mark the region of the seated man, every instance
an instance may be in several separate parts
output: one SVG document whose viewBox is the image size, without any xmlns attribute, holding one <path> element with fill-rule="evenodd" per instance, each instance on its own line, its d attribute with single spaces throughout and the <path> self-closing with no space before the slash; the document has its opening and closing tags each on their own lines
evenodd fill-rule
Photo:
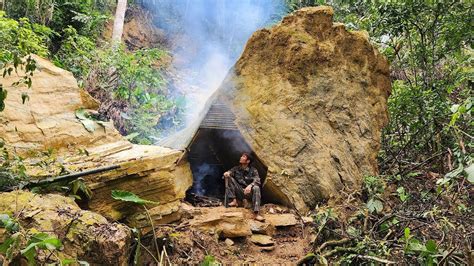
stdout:
<svg viewBox="0 0 474 266">
<path fill-rule="evenodd" d="M 259 214 L 261 197 L 260 192 L 260 180 L 258 172 L 254 167 L 250 166 L 252 159 L 250 155 L 246 153 L 243 153 L 240 158 L 239 163 L 241 165 L 235 167 L 224 173 L 224 178 L 226 178 L 227 189 L 226 190 L 228 200 L 231 201 L 228 206 L 233 207 L 239 206 L 237 200 L 250 199 L 252 200 L 252 208 L 255 215 L 255 219 L 260 221 L 265 220 Z"/>
</svg>

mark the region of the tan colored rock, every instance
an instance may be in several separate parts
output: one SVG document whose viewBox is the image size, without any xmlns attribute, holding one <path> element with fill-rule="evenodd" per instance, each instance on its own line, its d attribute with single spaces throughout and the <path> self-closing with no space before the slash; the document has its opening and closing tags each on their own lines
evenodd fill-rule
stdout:
<svg viewBox="0 0 474 266">
<path fill-rule="evenodd" d="M 273 235 L 275 231 L 275 227 L 271 224 L 267 222 L 261 222 L 254 220 L 249 220 L 249 223 L 252 233 L 256 233 L 261 234 L 272 236 Z"/>
<path fill-rule="evenodd" d="M 18 80 L 23 73 L 13 74 L 4 78 L 0 77 L 0 82 L 9 93 L 5 103 L 5 110 L 0 113 L 0 134 L 7 144 L 18 153 L 25 153 L 31 150 L 62 149 L 71 149 L 107 143 L 123 139 L 110 123 L 105 123 L 92 133 L 87 131 L 75 116 L 75 111 L 80 108 L 88 109 L 97 107 L 97 102 L 88 94 L 77 86 L 77 82 L 71 73 L 55 66 L 50 62 L 33 54 L 33 58 L 37 63 L 37 71 L 34 75 L 31 90 L 23 86 L 15 87 L 11 84 Z M 29 100 L 22 104 L 22 93 L 28 93 Z"/>
<path fill-rule="evenodd" d="M 260 251 L 265 252 L 270 252 L 274 250 L 275 249 L 275 245 L 271 245 L 273 246 L 268 246 L 260 247 Z"/>
<path fill-rule="evenodd" d="M 0 193 L 0 213 L 8 213 L 12 215 L 17 216 L 21 225 L 25 230 L 41 232 L 45 232 L 60 239 L 64 245 L 64 249 L 60 251 L 59 258 L 76 258 L 97 265 L 127 265 L 128 257 L 128 250 L 131 243 L 131 234 L 130 229 L 125 226 L 115 223 L 110 223 L 101 215 L 88 211 L 81 210 L 71 198 L 53 194 L 41 195 L 23 191 L 16 191 L 7 193 Z M 37 258 L 40 262 L 49 254 L 43 254 L 43 252 L 39 252 Z"/>
<path fill-rule="evenodd" d="M 230 240 L 232 239 L 226 238 L 225 241 L 224 241 L 227 246 L 233 246 L 234 245 L 234 241 Z"/>
<path fill-rule="evenodd" d="M 266 214 L 262 216 L 265 218 L 265 221 L 272 225 L 276 227 L 289 226 L 293 226 L 298 224 L 298 222 L 294 214 L 286 213 L 288 214 Z"/>
<path fill-rule="evenodd" d="M 202 209 L 205 213 L 198 217 L 195 217 L 190 223 L 191 226 L 201 231 L 208 232 L 218 233 L 220 237 L 232 238 L 239 237 L 244 237 L 252 235 L 248 221 L 244 213 L 245 210 L 240 210 L 234 211 L 231 209 L 226 209 L 223 207 L 218 207 L 207 210 Z"/>
<path fill-rule="evenodd" d="M 387 101 L 391 88 L 388 62 L 370 43 L 365 34 L 346 30 L 343 24 L 333 23 L 333 11 L 331 7 L 322 6 L 301 9 L 284 18 L 281 23 L 269 29 L 262 29 L 253 34 L 239 60 L 226 78 L 216 96 L 216 100 L 231 107 L 236 117 L 236 124 L 246 140 L 268 169 L 263 192 L 278 201 L 302 211 L 314 208 L 319 201 L 336 194 L 344 187 L 355 188 L 359 186 L 364 175 L 377 173 L 377 156 L 380 146 L 381 129 L 388 122 Z"/>
<path fill-rule="evenodd" d="M 76 173 L 98 168 L 117 166 L 116 169 L 86 175 L 82 177 L 94 192 L 89 204 L 90 209 L 101 214 L 110 219 L 118 220 L 126 217 L 129 224 L 140 227 L 144 227 L 149 224 L 141 207 L 111 199 L 111 191 L 116 189 L 130 191 L 145 199 L 159 202 L 158 206 L 148 206 L 153 220 L 159 223 L 171 222 L 180 219 L 180 202 L 185 196 L 185 192 L 192 184 L 192 176 L 189 165 L 183 158 L 183 151 L 154 146 L 134 145 L 124 139 L 110 123 L 103 123 L 104 127 L 97 125 L 97 129 L 92 132 L 87 131 L 75 114 L 77 109 L 95 109 L 99 104 L 86 92 L 78 88 L 76 81 L 71 73 L 55 66 L 47 60 L 34 56 L 39 70 L 34 75 L 31 89 L 11 87 L 11 84 L 19 78 L 16 74 L 0 81 L 8 91 L 5 111 L 0 113 L 0 135 L 5 141 L 7 147 L 14 152 L 26 155 L 25 164 L 29 176 L 33 179 L 40 179 L 51 176 L 57 176 L 64 169 L 72 173 Z M 37 163 L 45 158 L 37 158 L 38 151 L 43 151 L 50 148 L 54 150 L 55 163 L 43 167 Z M 21 92 L 28 92 L 30 99 L 23 106 L 21 99 Z"/>
<path fill-rule="evenodd" d="M 270 236 L 266 235 L 258 234 L 253 234 L 250 239 L 251 242 L 259 246 L 273 246 L 275 243 Z"/>
</svg>

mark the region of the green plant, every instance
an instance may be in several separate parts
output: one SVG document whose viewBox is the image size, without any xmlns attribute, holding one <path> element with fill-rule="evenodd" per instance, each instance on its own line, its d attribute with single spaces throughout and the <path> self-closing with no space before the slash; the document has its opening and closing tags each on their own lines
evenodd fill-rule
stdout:
<svg viewBox="0 0 474 266">
<path fill-rule="evenodd" d="M 410 254 L 414 254 L 418 255 L 420 260 L 426 265 L 433 265 L 437 264 L 438 260 L 437 261 L 438 254 L 443 253 L 443 251 L 439 248 L 434 240 L 429 240 L 424 244 L 413 236 L 412 236 L 409 228 L 408 227 L 404 229 L 404 236 L 402 240 L 404 244 L 404 249 L 405 253 Z"/>
<path fill-rule="evenodd" d="M 79 178 L 77 179 L 72 181 L 68 184 L 70 193 L 71 196 L 72 194 L 75 198 L 80 199 L 81 199 L 80 194 L 84 195 L 88 200 L 92 198 L 92 190 L 88 187 L 83 178 Z"/>
<path fill-rule="evenodd" d="M 24 18 L 17 21 L 5 17 L 5 13 L 0 10 L 0 38 L 3 42 L 0 42 L 0 68 L 3 72 L 3 77 L 8 76 L 20 69 L 23 69 L 23 75 L 14 83 L 8 85 L 17 86 L 24 83 L 29 89 L 32 84 L 31 78 L 36 68 L 36 63 L 33 58 L 29 55 L 33 53 L 43 56 L 48 56 L 48 51 L 46 45 L 50 37 L 54 32 L 48 28 L 40 25 L 30 23 L 28 19 Z M 4 88 L 4 84 L 0 84 L 0 112 L 4 110 L 5 106 L 4 102 L 7 96 L 7 92 Z M 28 95 L 23 92 L 22 97 L 23 104 L 28 99 Z"/>
<path fill-rule="evenodd" d="M 151 226 L 153 234 L 153 243 L 155 247 L 156 253 L 156 257 L 147 249 L 142 245 L 140 241 L 138 242 L 139 246 L 144 248 L 153 258 L 158 265 L 163 265 L 164 260 L 165 256 L 168 258 L 165 247 L 163 247 L 161 254 L 160 254 L 156 237 L 156 232 L 153 221 L 149 212 L 145 205 L 146 204 L 158 204 L 157 202 L 146 200 L 141 198 L 135 194 L 131 192 L 119 190 L 114 190 L 111 192 L 112 198 L 118 200 L 138 204 L 144 208 L 146 214 Z M 134 255 L 139 257 L 138 253 Z M 140 251 L 135 251 L 138 252 Z"/>
<path fill-rule="evenodd" d="M 382 177 L 372 176 L 365 176 L 363 184 L 363 190 L 366 195 L 368 199 L 366 205 L 370 213 L 376 212 L 379 213 L 383 210 L 383 203 L 381 200 L 381 196 L 384 191 L 385 187 L 385 183 Z"/>
<path fill-rule="evenodd" d="M 200 264 L 200 266 L 214 266 L 221 265 L 215 257 L 211 255 L 206 255 L 204 259 Z"/>
<path fill-rule="evenodd" d="M 60 48 L 54 56 L 54 61 L 57 66 L 64 68 L 72 72 L 81 84 L 87 76 L 89 72 L 91 64 L 95 55 L 96 46 L 93 40 L 88 37 L 78 34 L 77 30 L 71 26 L 69 26 L 63 30 L 63 40 Z"/>
<path fill-rule="evenodd" d="M 407 201 L 410 197 L 410 194 L 406 191 L 404 187 L 399 187 L 398 189 L 397 187 L 397 192 L 399 197 L 402 202 L 403 202 Z"/>
<path fill-rule="evenodd" d="M 97 86 L 106 91 L 109 96 L 103 100 L 104 104 L 113 101 L 124 108 L 115 112 L 111 116 L 120 132 L 129 136 L 133 142 L 141 144 L 152 144 L 161 134 L 162 129 L 160 125 L 166 120 L 166 127 L 176 127 L 180 125 L 184 102 L 178 98 L 172 97 L 169 93 L 158 62 L 166 53 L 159 49 L 144 49 L 132 52 L 128 52 L 122 47 L 108 48 L 99 51 L 93 65 L 92 72 L 95 76 L 94 80 Z M 112 75 L 114 81 L 110 80 Z"/>
<path fill-rule="evenodd" d="M 39 232 L 27 231 L 22 228 L 17 220 L 6 214 L 0 214 L 0 227 L 6 228 L 7 236 L 4 241 L 0 246 L 0 253 L 5 255 L 6 260 L 11 262 L 16 256 L 22 256 L 26 258 L 29 265 L 35 265 L 36 263 L 35 259 L 38 250 L 49 251 L 51 255 L 56 256 L 58 262 L 61 262 L 55 253 L 62 247 L 62 243 L 58 238 L 43 232 Z"/>
</svg>

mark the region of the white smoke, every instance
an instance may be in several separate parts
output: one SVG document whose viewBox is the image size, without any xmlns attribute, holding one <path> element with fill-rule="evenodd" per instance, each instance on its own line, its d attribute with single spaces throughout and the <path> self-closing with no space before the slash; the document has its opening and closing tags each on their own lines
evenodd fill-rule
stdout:
<svg viewBox="0 0 474 266">
<path fill-rule="evenodd" d="M 253 32 L 278 20 L 283 13 L 284 5 L 284 0 L 142 0 L 137 2 L 154 14 L 155 24 L 160 28 L 164 30 L 173 47 L 174 66 L 182 80 L 178 89 L 185 92 L 186 105 L 186 123 L 188 124 L 194 121 L 202 109 L 209 96 L 218 88 L 232 66 L 240 55 L 248 39 Z"/>
</svg>

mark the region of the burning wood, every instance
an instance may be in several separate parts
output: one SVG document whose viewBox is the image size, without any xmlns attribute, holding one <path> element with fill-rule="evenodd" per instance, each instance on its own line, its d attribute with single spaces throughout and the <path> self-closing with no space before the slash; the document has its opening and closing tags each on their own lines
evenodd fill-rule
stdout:
<svg viewBox="0 0 474 266">
<path fill-rule="evenodd" d="M 189 192 L 186 196 L 186 200 L 194 206 L 201 207 L 214 207 L 221 206 L 223 205 L 221 200 L 217 198 L 200 195 L 194 194 L 196 193 Z"/>
</svg>

